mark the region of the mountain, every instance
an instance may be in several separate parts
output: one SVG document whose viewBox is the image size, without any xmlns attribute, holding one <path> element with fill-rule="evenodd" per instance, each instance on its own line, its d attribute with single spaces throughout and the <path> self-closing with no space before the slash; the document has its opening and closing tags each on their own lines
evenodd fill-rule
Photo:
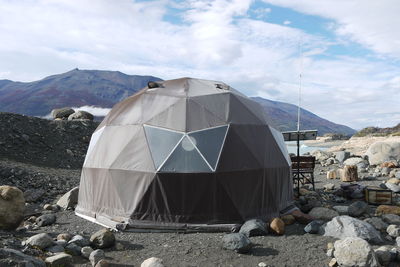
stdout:
<svg viewBox="0 0 400 267">
<path fill-rule="evenodd" d="M 50 76 L 38 81 L 30 82 L 15 82 L 8 80 L 0 80 L 0 111 L 17 113 L 34 116 L 46 116 L 53 108 L 68 107 L 94 106 L 106 108 L 110 108 L 116 103 L 146 86 L 149 81 L 160 81 L 160 78 L 149 76 L 129 75 L 116 71 L 83 70 L 75 69 L 65 73 Z M 291 104 L 255 97 L 253 99 L 262 105 L 271 124 L 282 131 L 291 130 L 296 130 L 297 112 L 297 106 Z M 306 110 L 302 109 L 301 116 L 301 129 L 318 129 L 320 135 L 327 133 L 341 133 L 348 136 L 356 132 L 347 126 L 339 125 L 324 119 Z"/>
<path fill-rule="evenodd" d="M 264 109 L 270 124 L 274 126 L 281 131 L 292 131 L 297 130 L 297 117 L 298 107 L 292 104 L 270 100 L 259 97 L 253 97 L 252 99 L 259 103 Z M 348 136 L 353 135 L 356 131 L 349 127 L 343 125 L 337 124 L 322 118 L 311 112 L 301 108 L 300 117 L 301 125 L 301 130 L 309 130 L 318 129 L 318 135 L 322 135 L 328 133 L 336 133 L 343 134 Z"/>
<path fill-rule="evenodd" d="M 79 107 L 87 105 L 106 108 L 110 108 L 116 103 L 146 86 L 149 81 L 158 81 L 162 79 L 150 76 L 129 75 L 116 71 L 83 70 L 75 69 L 65 73 L 50 76 L 38 81 L 25 83 L 6 80 L 0 80 L 0 111 L 10 112 L 36 116 L 43 116 L 50 113 L 51 109 L 69 106 L 70 107 Z"/>
</svg>

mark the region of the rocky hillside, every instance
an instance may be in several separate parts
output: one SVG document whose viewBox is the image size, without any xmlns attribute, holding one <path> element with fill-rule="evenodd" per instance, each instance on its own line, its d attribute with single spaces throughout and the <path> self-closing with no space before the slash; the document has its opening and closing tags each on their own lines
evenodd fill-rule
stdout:
<svg viewBox="0 0 400 267">
<path fill-rule="evenodd" d="M 0 159 L 5 159 L 47 167 L 60 168 L 71 168 L 76 169 L 82 166 L 91 135 L 98 125 L 98 122 L 86 121 L 51 121 L 34 117 L 30 117 L 16 114 L 0 112 Z"/>
<path fill-rule="evenodd" d="M 9 81 L 10 80 L 0 80 L 0 111 L 17 113 L 34 116 L 44 116 L 50 113 L 51 109 L 65 107 L 79 107 L 89 105 L 105 108 L 109 108 L 126 97 L 133 94 L 147 85 L 148 81 L 157 81 L 162 79 L 156 77 L 150 76 L 127 75 L 120 72 L 114 71 L 82 70 L 75 69 L 66 73 L 50 76 L 38 81 L 26 83 Z M 297 110 L 297 106 L 290 104 L 256 97 L 254 100 L 260 103 L 270 119 L 270 123 L 275 127 L 283 131 L 292 130 L 296 130 Z M 319 129 L 319 136 L 328 133 L 338 133 L 348 135 L 355 134 L 354 130 L 346 126 L 336 124 L 320 117 L 304 109 L 302 111 L 302 129 Z"/>
<path fill-rule="evenodd" d="M 361 130 L 355 134 L 356 137 L 373 136 L 386 136 L 391 135 L 396 136 L 400 136 L 400 122 L 399 124 L 393 127 L 382 128 L 376 127 L 367 127 Z"/>
</svg>

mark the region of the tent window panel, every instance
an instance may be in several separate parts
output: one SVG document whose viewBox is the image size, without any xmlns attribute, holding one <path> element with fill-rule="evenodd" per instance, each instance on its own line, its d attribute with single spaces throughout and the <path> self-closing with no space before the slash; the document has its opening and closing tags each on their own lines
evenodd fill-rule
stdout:
<svg viewBox="0 0 400 267">
<path fill-rule="evenodd" d="M 205 161 L 198 152 L 193 144 L 193 140 L 191 142 L 187 136 L 182 139 L 182 140 L 160 169 L 160 172 L 210 172 L 211 170 Z"/>
<path fill-rule="evenodd" d="M 155 166 L 158 169 L 181 139 L 184 133 L 173 132 L 168 130 L 150 126 L 144 125 L 145 132 L 147 140 L 152 156 Z"/>
<path fill-rule="evenodd" d="M 194 132 L 188 134 L 191 139 L 201 153 L 211 166 L 215 169 L 220 152 L 223 145 L 224 140 L 227 130 L 228 126 L 223 126 Z"/>
</svg>

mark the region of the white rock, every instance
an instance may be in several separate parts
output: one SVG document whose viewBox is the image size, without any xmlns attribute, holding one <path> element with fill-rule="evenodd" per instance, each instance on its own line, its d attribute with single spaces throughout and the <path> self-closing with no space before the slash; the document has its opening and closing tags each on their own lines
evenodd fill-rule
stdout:
<svg viewBox="0 0 400 267">
<path fill-rule="evenodd" d="M 348 266 L 371 267 L 379 266 L 379 264 L 375 254 L 368 242 L 360 238 L 354 237 L 348 237 L 344 239 L 336 241 L 334 244 L 335 252 L 334 250 L 334 255 L 339 265 Z"/>
<path fill-rule="evenodd" d="M 75 187 L 66 193 L 58 200 L 57 205 L 64 209 L 73 208 L 74 208 L 78 201 L 79 187 Z"/>
<path fill-rule="evenodd" d="M 400 236 L 400 226 L 396 225 L 389 225 L 386 230 L 387 232 L 390 236 L 395 238 Z"/>
<path fill-rule="evenodd" d="M 164 267 L 162 259 L 154 257 L 150 257 L 152 258 L 149 258 L 142 262 L 141 267 Z"/>
<path fill-rule="evenodd" d="M 399 161 L 400 159 L 400 142 L 374 142 L 368 149 L 366 153 L 368 157 L 368 158 L 370 165 L 378 165 L 385 162 L 393 160 Z"/>
<path fill-rule="evenodd" d="M 336 217 L 329 222 L 324 225 L 320 227 L 320 233 L 325 236 L 329 236 L 341 239 L 348 237 L 356 237 L 361 238 L 370 242 L 379 244 L 383 242 L 382 238 L 379 232 L 370 224 L 364 221 L 345 215 Z"/>
<path fill-rule="evenodd" d="M 356 157 L 353 157 L 346 159 L 343 164 L 346 165 L 356 165 L 364 161 L 362 158 Z"/>
</svg>

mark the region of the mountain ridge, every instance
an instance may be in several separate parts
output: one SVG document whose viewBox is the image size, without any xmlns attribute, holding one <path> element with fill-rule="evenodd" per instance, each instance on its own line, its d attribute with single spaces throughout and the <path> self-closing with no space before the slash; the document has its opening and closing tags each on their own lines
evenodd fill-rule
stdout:
<svg viewBox="0 0 400 267">
<path fill-rule="evenodd" d="M 16 82 L 8 80 L 0 80 L 0 111 L 18 113 L 33 116 L 44 116 L 50 113 L 51 109 L 69 106 L 71 107 L 94 106 L 105 108 L 110 108 L 115 104 L 146 86 L 149 81 L 162 81 L 162 79 L 154 76 L 129 75 L 118 71 L 96 70 L 84 70 L 74 69 L 65 73 L 52 75 L 36 81 L 30 82 Z M 259 97 L 252 97 L 252 99 L 261 104 L 266 114 L 270 124 L 281 131 L 296 130 L 297 114 L 297 106 L 288 103 L 270 100 Z M 356 131 L 347 126 L 336 124 L 320 117 L 307 110 L 301 109 L 301 121 L 302 129 L 318 129 L 320 135 L 327 133 L 339 133 L 347 135 L 353 135 Z"/>
</svg>

